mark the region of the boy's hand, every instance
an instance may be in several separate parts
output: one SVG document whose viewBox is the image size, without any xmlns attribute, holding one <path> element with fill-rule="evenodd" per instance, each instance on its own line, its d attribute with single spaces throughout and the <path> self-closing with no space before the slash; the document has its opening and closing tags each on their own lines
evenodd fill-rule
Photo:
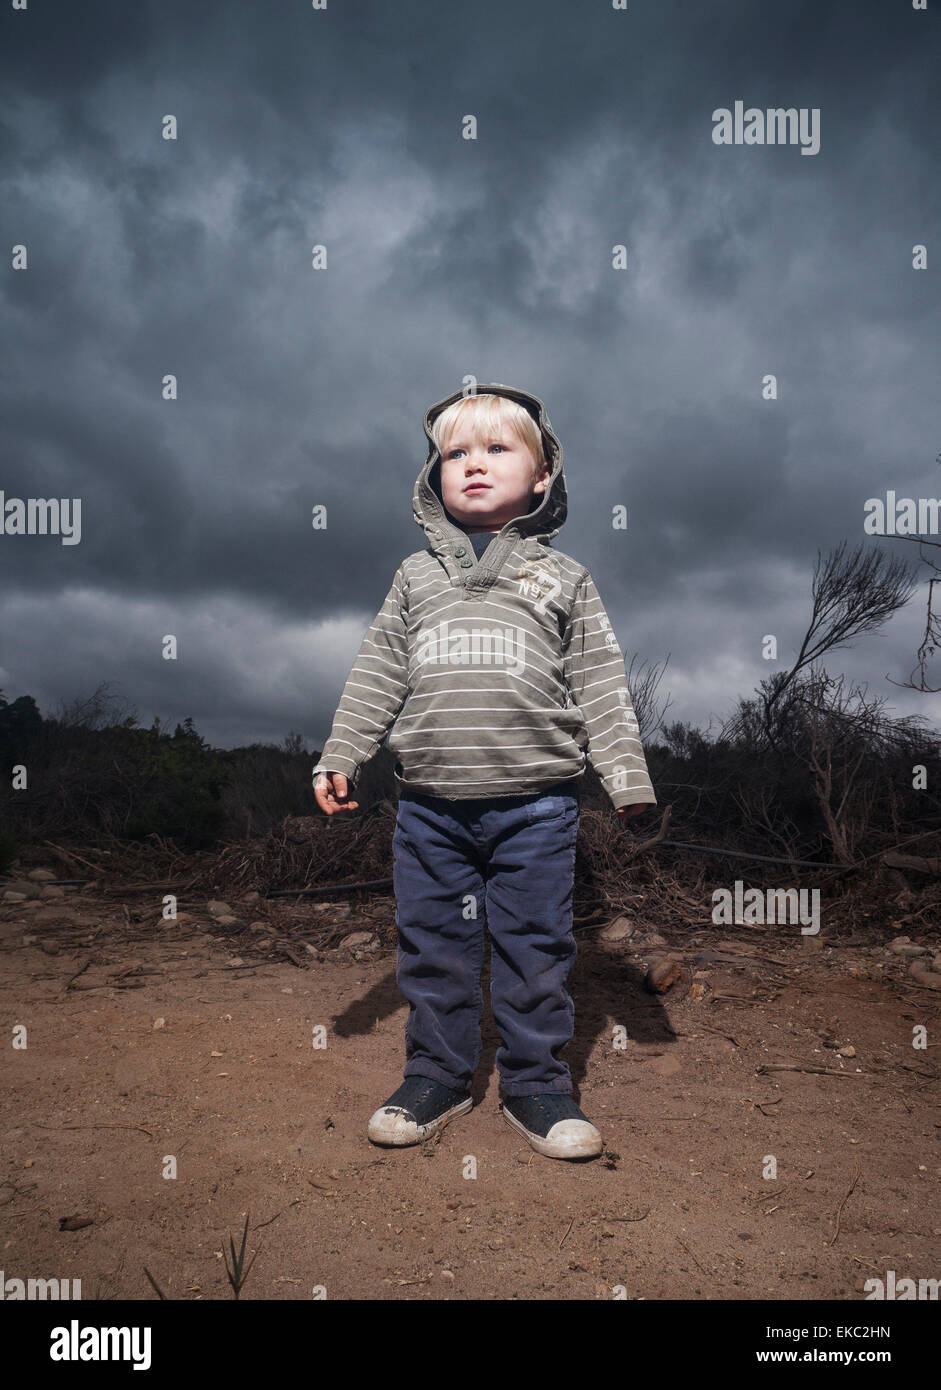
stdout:
<svg viewBox="0 0 941 1390">
<path fill-rule="evenodd" d="M 634 817 L 649 809 L 651 809 L 654 803 L 639 803 L 617 808 L 618 816 L 622 819 L 626 819 Z"/>
<path fill-rule="evenodd" d="M 328 816 L 338 811 L 350 811 L 358 808 L 358 802 L 348 800 L 349 790 L 347 777 L 342 774 L 330 772 L 321 772 L 315 781 L 314 792 L 317 803 Z"/>
</svg>

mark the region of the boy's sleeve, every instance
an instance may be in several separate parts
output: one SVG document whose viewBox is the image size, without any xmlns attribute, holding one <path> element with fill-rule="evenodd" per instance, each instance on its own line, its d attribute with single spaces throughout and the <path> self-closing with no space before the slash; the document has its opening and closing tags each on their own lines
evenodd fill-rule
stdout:
<svg viewBox="0 0 941 1390">
<path fill-rule="evenodd" d="M 408 692 L 407 581 L 400 565 L 385 600 L 367 632 L 346 682 L 336 711 L 330 736 L 312 773 L 312 780 L 322 771 L 341 772 L 352 782 L 383 740 L 401 708 Z"/>
<path fill-rule="evenodd" d="M 582 712 L 588 736 L 587 754 L 615 808 L 638 803 L 657 804 L 649 775 L 626 678 L 623 656 L 594 582 L 587 570 L 577 589 L 564 639 L 563 650 L 565 679 L 574 700 Z"/>
</svg>

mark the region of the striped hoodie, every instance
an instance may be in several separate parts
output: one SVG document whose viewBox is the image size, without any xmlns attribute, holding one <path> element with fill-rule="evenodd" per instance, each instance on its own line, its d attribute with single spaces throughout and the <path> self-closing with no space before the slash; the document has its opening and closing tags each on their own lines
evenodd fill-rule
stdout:
<svg viewBox="0 0 941 1390">
<path fill-rule="evenodd" d="M 413 516 L 428 538 L 428 546 L 407 556 L 398 567 L 384 602 L 366 634 L 344 688 L 329 738 L 312 773 L 341 772 L 352 783 L 387 735 L 398 787 L 448 799 L 489 799 L 536 793 L 560 782 L 578 780 L 590 760 L 614 807 L 656 802 L 627 685 L 622 651 L 587 567 L 550 545 L 568 516 L 561 447 L 541 401 L 530 393 L 498 384 L 477 387 L 477 394 L 499 394 L 520 402 L 538 422 L 551 470 L 549 484 L 527 513 L 504 525 L 477 559 L 474 545 L 445 509 L 440 492 L 440 457 L 430 430 L 435 417 L 463 395 L 458 391 L 429 408 L 423 421 L 430 449 L 413 489 Z"/>
</svg>

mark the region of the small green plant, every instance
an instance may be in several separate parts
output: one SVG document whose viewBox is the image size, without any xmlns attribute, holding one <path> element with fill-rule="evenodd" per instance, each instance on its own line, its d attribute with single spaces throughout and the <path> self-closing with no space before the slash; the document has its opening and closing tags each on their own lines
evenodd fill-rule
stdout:
<svg viewBox="0 0 941 1390">
<path fill-rule="evenodd" d="M 227 1272 L 230 1284 L 234 1292 L 235 1300 L 239 1299 L 240 1292 L 245 1283 L 258 1252 L 253 1255 L 248 1267 L 243 1271 L 243 1267 L 249 1220 L 247 1213 L 241 1245 L 241 1249 L 236 1257 L 234 1242 L 230 1234 L 229 1238 L 232 1258 L 232 1269 L 229 1268 L 229 1261 L 223 1246 L 223 1254 L 225 1259 Z"/>
</svg>

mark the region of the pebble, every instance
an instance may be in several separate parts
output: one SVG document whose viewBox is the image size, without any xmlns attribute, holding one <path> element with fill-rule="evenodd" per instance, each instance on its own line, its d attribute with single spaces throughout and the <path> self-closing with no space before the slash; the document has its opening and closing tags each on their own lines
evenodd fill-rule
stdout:
<svg viewBox="0 0 941 1390">
<path fill-rule="evenodd" d="M 598 939 L 607 942 L 619 942 L 632 936 L 635 929 L 634 923 L 624 916 L 619 916 L 603 928 L 598 934 Z"/>
<path fill-rule="evenodd" d="M 339 949 L 350 949 L 355 947 L 364 946 L 372 942 L 374 938 L 374 934 L 367 931 L 360 931 L 349 934 L 340 941 L 339 945 Z"/>
</svg>

